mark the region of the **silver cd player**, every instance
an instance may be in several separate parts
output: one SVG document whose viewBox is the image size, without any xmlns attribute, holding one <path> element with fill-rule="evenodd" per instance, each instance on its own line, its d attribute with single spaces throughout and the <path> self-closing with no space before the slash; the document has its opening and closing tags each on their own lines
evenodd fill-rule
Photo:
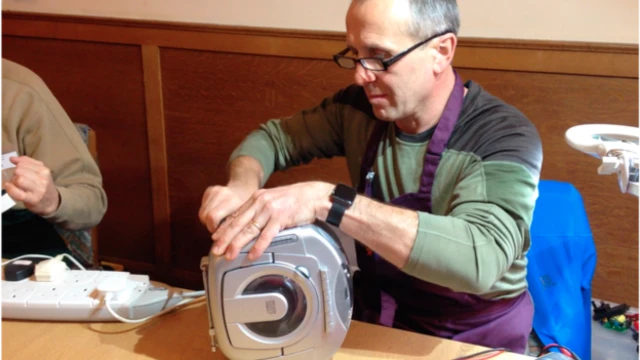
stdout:
<svg viewBox="0 0 640 360">
<path fill-rule="evenodd" d="M 229 359 L 306 359 L 329 359 L 341 346 L 350 324 L 353 305 L 351 270 L 341 243 L 344 234 L 326 223 L 317 222 L 312 224 L 284 230 L 277 235 L 262 256 L 252 261 L 246 259 L 252 243 L 248 244 L 232 262 L 212 254 L 202 259 L 201 266 L 207 299 L 212 351 L 218 346 Z"/>
</svg>

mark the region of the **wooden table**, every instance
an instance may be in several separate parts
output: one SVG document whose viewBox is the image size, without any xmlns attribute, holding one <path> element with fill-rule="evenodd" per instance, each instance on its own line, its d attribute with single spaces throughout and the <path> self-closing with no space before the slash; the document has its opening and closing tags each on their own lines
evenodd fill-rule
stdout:
<svg viewBox="0 0 640 360">
<path fill-rule="evenodd" d="M 107 360 L 150 359 L 162 360 L 193 359 L 225 359 L 220 350 L 212 354 L 209 340 L 206 308 L 202 302 L 141 324 L 109 323 L 79 323 L 16 321 L 2 320 L 2 358 L 16 360 L 51 359 L 72 360 L 76 359 Z M 354 321 L 342 347 L 332 359 L 431 359 L 446 360 L 480 351 L 485 348 L 477 346 L 399 330 Z M 509 353 L 504 353 L 493 358 L 497 360 L 516 360 L 533 359 L 530 357 Z"/>
</svg>

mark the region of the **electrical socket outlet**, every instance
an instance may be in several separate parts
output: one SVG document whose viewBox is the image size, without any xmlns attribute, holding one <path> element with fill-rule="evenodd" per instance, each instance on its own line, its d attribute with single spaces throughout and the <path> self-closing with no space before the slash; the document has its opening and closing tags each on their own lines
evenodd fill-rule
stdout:
<svg viewBox="0 0 640 360">
<path fill-rule="evenodd" d="M 25 287 L 10 287 L 5 292 L 4 287 L 2 293 L 2 305 L 4 310 L 6 303 L 8 307 L 15 306 L 20 307 L 30 297 L 31 297 L 36 290 L 35 288 Z"/>
<path fill-rule="evenodd" d="M 49 285 L 36 288 L 35 292 L 29 297 L 25 303 L 27 304 L 29 308 L 47 308 L 45 309 L 57 308 L 60 301 L 66 293 L 66 289 L 54 286 Z"/>
<path fill-rule="evenodd" d="M 98 291 L 100 284 L 116 280 L 125 282 L 125 286 L 122 291 L 115 292 L 113 299 L 110 303 L 113 310 L 120 315 L 141 318 L 152 314 L 136 305 L 136 301 L 146 293 L 149 287 L 149 277 L 145 275 L 132 275 L 127 272 L 70 270 L 65 272 L 64 278 L 57 282 L 41 282 L 35 281 L 35 277 L 16 282 L 2 281 L 2 318 L 8 319 L 48 320 L 65 321 L 118 321 L 107 311 L 104 298 L 105 293 Z M 139 307 L 138 311 L 130 311 L 135 306 Z"/>
<path fill-rule="evenodd" d="M 95 298 L 91 296 L 91 292 L 86 288 L 82 289 L 78 288 L 77 289 L 73 289 L 66 293 L 60 300 L 58 304 L 60 308 L 67 309 L 71 309 L 75 308 L 82 309 L 90 309 L 96 307 L 100 304 L 100 300 Z"/>
</svg>

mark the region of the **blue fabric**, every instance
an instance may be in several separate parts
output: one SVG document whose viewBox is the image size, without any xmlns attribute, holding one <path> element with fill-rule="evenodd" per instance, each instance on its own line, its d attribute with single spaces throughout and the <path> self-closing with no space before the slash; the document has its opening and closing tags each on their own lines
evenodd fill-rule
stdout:
<svg viewBox="0 0 640 360">
<path fill-rule="evenodd" d="M 544 345 L 554 343 L 567 347 L 573 351 L 583 360 L 591 360 L 591 284 L 596 264 L 596 251 L 591 231 L 581 195 L 573 185 L 563 182 L 544 180 L 539 183 L 539 197 L 536 202 L 531 229 L 531 248 L 528 254 L 528 281 L 535 308 L 533 328 Z"/>
</svg>

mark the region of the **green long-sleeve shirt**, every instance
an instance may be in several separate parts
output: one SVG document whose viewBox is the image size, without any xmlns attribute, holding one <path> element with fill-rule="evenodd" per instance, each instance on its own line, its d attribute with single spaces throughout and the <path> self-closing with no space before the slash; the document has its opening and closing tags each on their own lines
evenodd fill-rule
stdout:
<svg viewBox="0 0 640 360">
<path fill-rule="evenodd" d="M 461 113 L 436 172 L 432 192 L 432 213 L 419 212 L 419 227 L 409 260 L 402 270 L 417 278 L 461 292 L 478 294 L 486 298 L 506 298 L 518 295 L 526 289 L 526 253 L 530 245 L 529 228 L 536 198 L 542 157 L 541 141 L 535 127 L 521 112 L 491 95 L 474 82 L 469 81 Z M 233 152 L 231 159 L 244 155 L 255 157 L 263 168 L 266 180 L 272 172 L 308 162 L 315 158 L 345 157 L 354 187 L 359 181 L 361 160 L 376 120 L 362 87 L 353 85 L 338 92 L 313 108 L 302 111 L 288 118 L 270 120 L 248 136 Z M 417 191 L 423 169 L 424 155 L 433 129 L 417 135 L 402 134 L 393 123 L 389 123 L 389 129 L 381 141 L 373 169 L 376 173 L 373 188 L 375 198 L 385 202 L 406 193 Z"/>
</svg>

